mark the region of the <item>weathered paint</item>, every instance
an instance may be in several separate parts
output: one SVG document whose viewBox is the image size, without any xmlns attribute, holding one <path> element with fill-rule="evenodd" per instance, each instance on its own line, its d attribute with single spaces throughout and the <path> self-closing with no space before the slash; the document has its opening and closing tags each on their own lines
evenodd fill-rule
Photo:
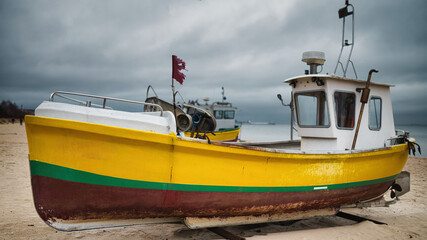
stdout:
<svg viewBox="0 0 427 240">
<path fill-rule="evenodd" d="M 81 221 L 89 219 L 124 219 L 154 217 L 225 216 L 270 214 L 328 208 L 337 208 L 341 205 L 371 198 L 382 194 L 390 186 L 405 164 L 408 154 L 408 150 L 405 144 L 369 152 L 330 154 L 311 154 L 261 151 L 261 148 L 251 149 L 247 147 L 216 145 L 180 139 L 173 134 L 167 135 L 87 123 L 39 117 L 26 116 L 26 122 L 34 199 L 37 210 L 42 218 L 49 223 L 66 220 Z"/>
<path fill-rule="evenodd" d="M 182 184 L 225 186 L 260 187 L 309 186 L 317 186 L 365 181 L 390 177 L 399 174 L 406 161 L 408 152 L 406 144 L 379 151 L 343 154 L 304 154 L 267 152 L 249 149 L 237 146 L 229 147 L 182 140 L 173 135 L 165 135 L 87 123 L 28 116 L 26 120 L 30 160 L 33 160 L 84 172 L 124 179 L 152 182 Z"/>
<path fill-rule="evenodd" d="M 311 210 L 315 209 L 334 208 L 338 209 L 342 205 L 373 197 L 382 193 L 391 185 L 392 181 L 364 186 L 318 191 L 284 192 L 223 192 L 181 191 L 117 187 L 80 183 L 33 175 L 32 181 L 34 200 L 37 211 L 43 220 L 50 221 L 57 219 L 69 220 L 106 219 L 128 219 L 158 217 L 195 217 L 218 216 L 238 216 L 282 213 Z"/>
<path fill-rule="evenodd" d="M 344 189 L 346 188 L 371 185 L 390 181 L 396 179 L 397 175 L 384 178 L 365 181 L 346 183 L 334 184 L 319 186 L 282 186 L 278 187 L 264 186 L 255 187 L 245 186 L 229 186 L 207 185 L 182 184 L 159 182 L 151 182 L 117 178 L 90 173 L 62 167 L 37 161 L 31 160 L 30 162 L 31 176 L 42 176 L 61 180 L 98 185 L 102 185 L 120 187 L 141 189 L 164 190 L 186 191 L 207 192 L 257 192 L 261 193 L 270 192 L 300 192 L 324 190 Z"/>
</svg>

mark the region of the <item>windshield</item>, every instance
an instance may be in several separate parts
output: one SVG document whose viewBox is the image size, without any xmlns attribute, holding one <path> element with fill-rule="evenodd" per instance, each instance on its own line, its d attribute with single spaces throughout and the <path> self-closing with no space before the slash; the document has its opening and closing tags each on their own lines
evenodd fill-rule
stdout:
<svg viewBox="0 0 427 240">
<path fill-rule="evenodd" d="M 234 119 L 235 111 L 233 110 L 225 110 L 224 113 L 224 118 L 227 119 Z"/>
<path fill-rule="evenodd" d="M 355 116 L 355 98 L 356 98 L 354 93 L 342 92 L 335 92 L 334 96 L 335 104 L 335 110 L 337 125 L 338 128 L 350 129 L 354 128 Z"/>
<path fill-rule="evenodd" d="M 299 126 L 304 127 L 327 127 L 330 125 L 329 120 L 328 108 L 326 98 L 325 91 L 314 91 L 312 92 L 304 92 L 296 93 L 295 96 L 297 111 L 297 118 Z"/>
</svg>

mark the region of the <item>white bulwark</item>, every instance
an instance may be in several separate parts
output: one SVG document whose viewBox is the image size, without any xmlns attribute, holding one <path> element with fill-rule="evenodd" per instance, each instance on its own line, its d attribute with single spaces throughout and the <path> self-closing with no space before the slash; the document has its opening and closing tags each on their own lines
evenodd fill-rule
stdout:
<svg viewBox="0 0 427 240">
<path fill-rule="evenodd" d="M 37 107 L 35 111 L 35 115 L 41 117 L 57 118 L 74 121 L 99 124 L 136 130 L 166 134 L 173 132 L 176 134 L 176 128 L 174 116 L 170 111 L 164 111 L 162 117 L 160 112 L 128 112 L 109 109 L 89 107 L 57 102 L 45 101 Z"/>
</svg>

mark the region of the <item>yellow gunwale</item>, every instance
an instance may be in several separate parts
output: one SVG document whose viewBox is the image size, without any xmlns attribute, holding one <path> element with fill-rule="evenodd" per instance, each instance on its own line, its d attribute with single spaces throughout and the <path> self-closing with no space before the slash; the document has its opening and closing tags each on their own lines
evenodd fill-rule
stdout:
<svg viewBox="0 0 427 240">
<path fill-rule="evenodd" d="M 238 137 L 241 129 L 241 127 L 240 127 L 237 129 L 226 130 L 222 131 L 214 132 L 215 135 L 209 133 L 205 134 L 209 137 L 210 140 L 215 141 L 230 141 L 237 140 Z M 191 132 L 186 132 L 184 133 L 186 137 L 190 137 L 191 136 Z"/>
</svg>

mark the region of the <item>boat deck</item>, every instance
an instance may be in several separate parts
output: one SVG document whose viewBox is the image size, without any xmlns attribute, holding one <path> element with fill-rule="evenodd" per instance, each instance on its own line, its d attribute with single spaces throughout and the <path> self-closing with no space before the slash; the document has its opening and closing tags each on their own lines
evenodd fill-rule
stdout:
<svg viewBox="0 0 427 240">
<path fill-rule="evenodd" d="M 233 143 L 230 144 L 235 145 L 236 145 L 244 147 L 246 146 L 251 147 L 268 148 L 273 149 L 294 150 L 300 150 L 301 148 L 301 141 L 299 140 L 294 140 L 292 141 L 284 141 L 264 142 L 256 142 L 244 141 Z"/>
</svg>

